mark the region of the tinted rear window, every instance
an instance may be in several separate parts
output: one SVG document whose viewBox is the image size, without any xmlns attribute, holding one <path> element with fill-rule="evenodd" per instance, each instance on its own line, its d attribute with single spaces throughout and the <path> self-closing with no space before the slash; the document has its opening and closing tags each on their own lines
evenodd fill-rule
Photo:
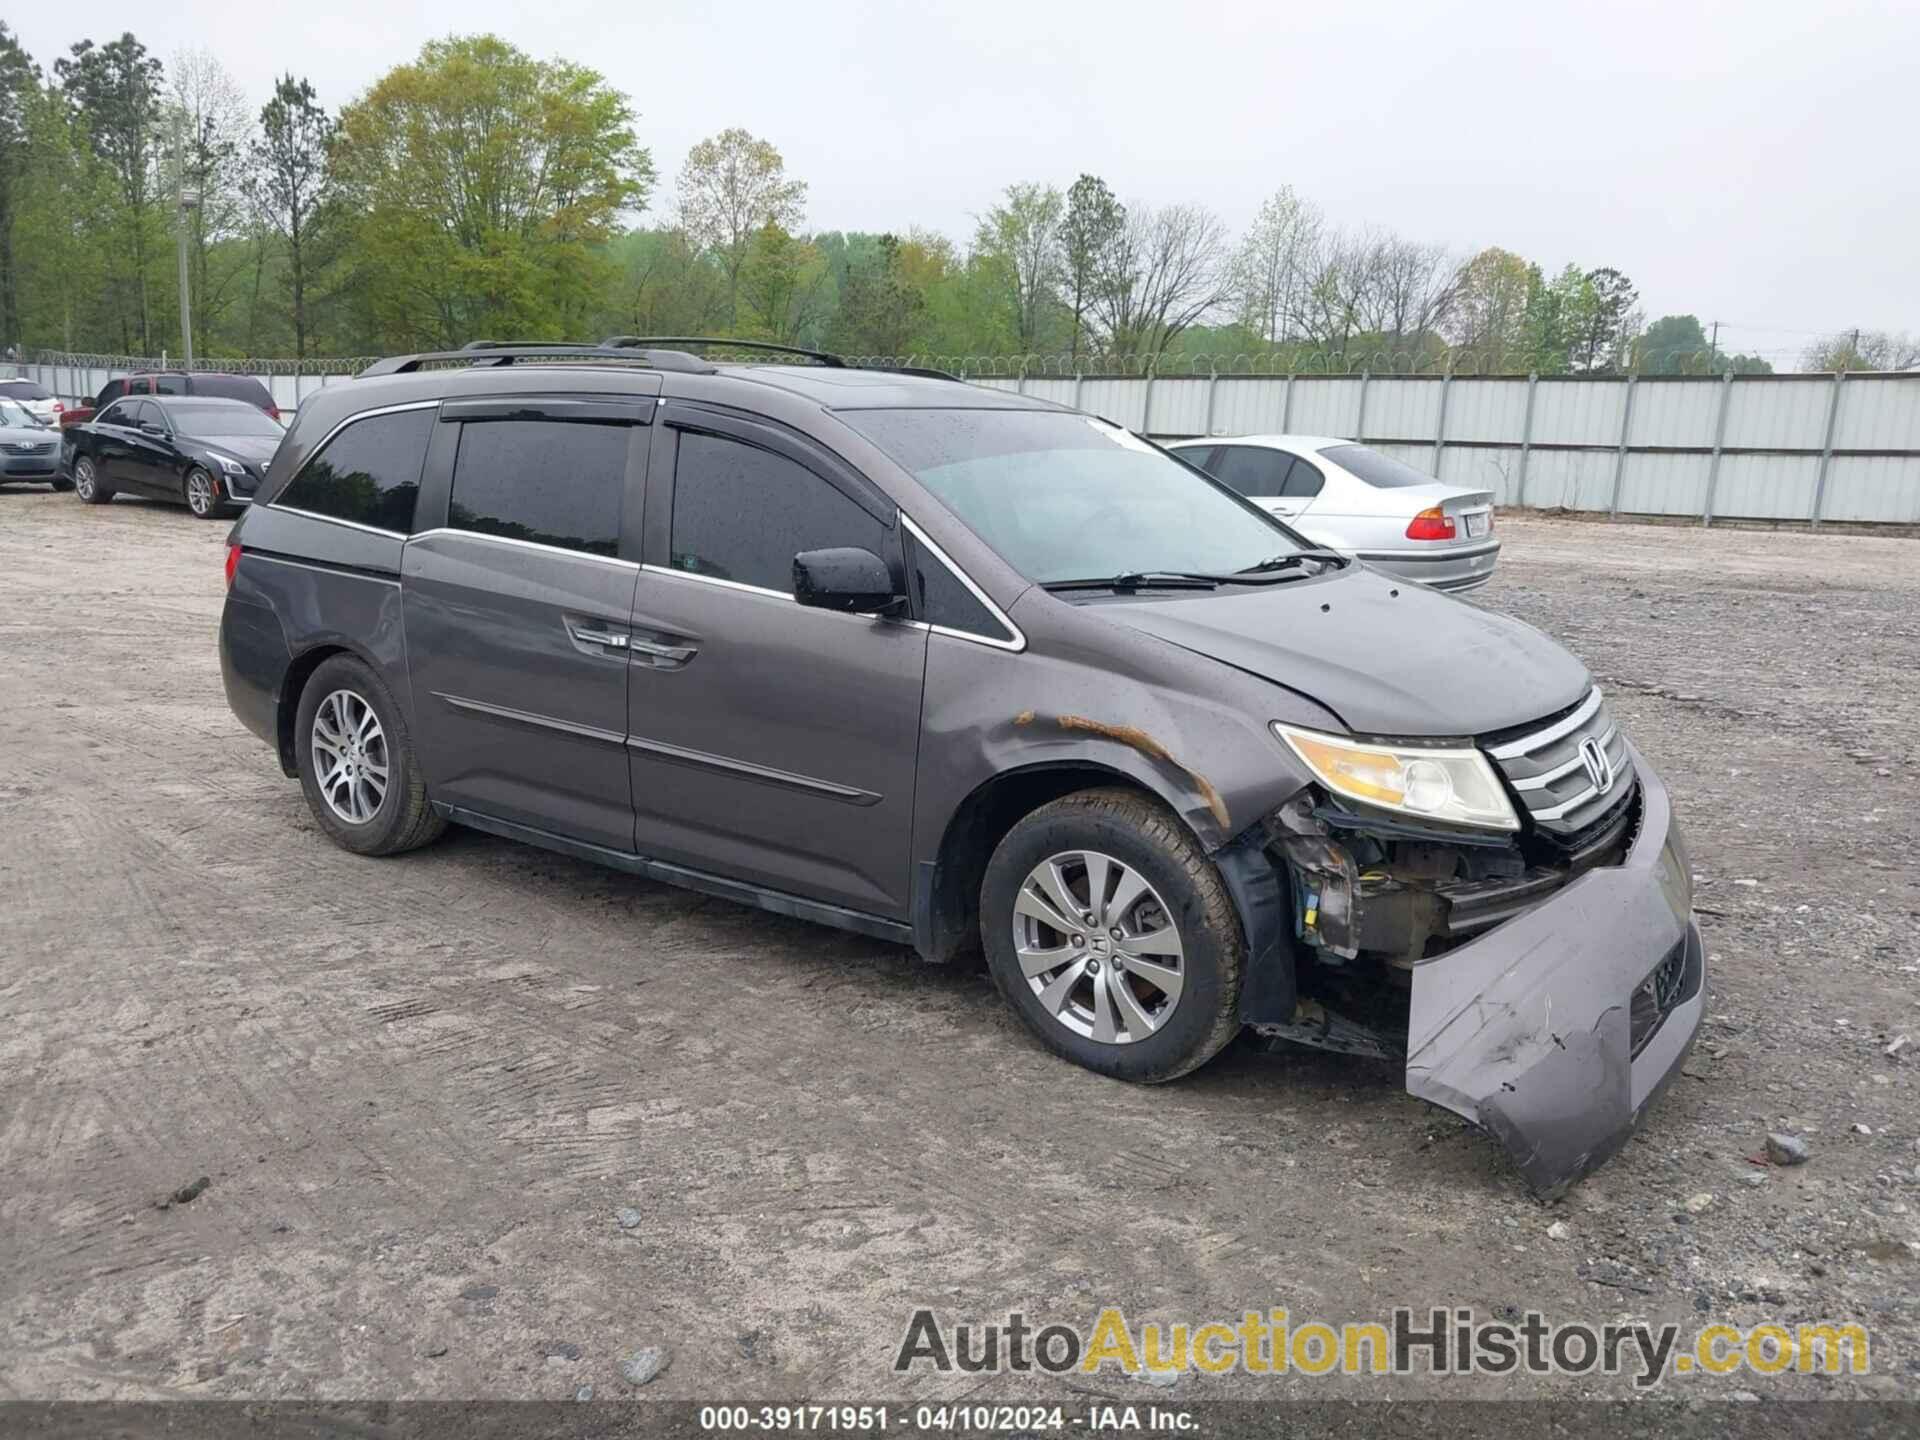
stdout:
<svg viewBox="0 0 1920 1440">
<path fill-rule="evenodd" d="M 1437 483 L 1435 477 L 1357 443 L 1324 448 L 1319 453 L 1375 488 L 1389 489 L 1431 485 Z"/>
<path fill-rule="evenodd" d="M 51 392 L 34 382 L 22 379 L 0 380 L 0 393 L 10 398 L 43 401 L 53 398 Z"/>
<path fill-rule="evenodd" d="M 462 428 L 453 478 L 448 523 L 453 528 L 606 556 L 617 557 L 630 426 L 542 420 L 469 422 Z"/>
<path fill-rule="evenodd" d="M 273 502 L 319 515 L 404 534 L 412 532 L 415 502 L 428 442 L 437 414 L 433 408 L 356 419 L 334 435 Z"/>
<path fill-rule="evenodd" d="M 270 394 L 259 380 L 244 376 L 206 374 L 194 376 L 191 389 L 193 393 L 241 400 L 264 409 L 272 403 Z"/>
</svg>

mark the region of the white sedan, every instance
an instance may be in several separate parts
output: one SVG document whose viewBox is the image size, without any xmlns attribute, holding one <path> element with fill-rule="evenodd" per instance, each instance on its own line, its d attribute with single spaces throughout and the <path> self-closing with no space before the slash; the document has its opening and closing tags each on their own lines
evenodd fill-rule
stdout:
<svg viewBox="0 0 1920 1440">
<path fill-rule="evenodd" d="M 0 377 L 0 399 L 11 400 L 25 409 L 41 424 L 58 427 L 64 405 L 46 388 L 31 380 L 21 377 Z"/>
<path fill-rule="evenodd" d="M 1364 445 L 1336 438 L 1290 435 L 1258 435 L 1173 442 L 1166 447 L 1286 522 L 1313 542 L 1353 555 L 1395 576 L 1445 590 L 1464 590 L 1484 584 L 1493 574 L 1501 543 L 1493 534 L 1492 492 L 1449 485 Z"/>
</svg>

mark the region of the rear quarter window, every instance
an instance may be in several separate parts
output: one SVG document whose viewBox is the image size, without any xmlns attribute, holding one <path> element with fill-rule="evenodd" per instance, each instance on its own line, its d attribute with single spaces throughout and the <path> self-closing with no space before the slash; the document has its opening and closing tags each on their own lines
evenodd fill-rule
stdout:
<svg viewBox="0 0 1920 1440">
<path fill-rule="evenodd" d="M 436 417 L 436 408 L 427 408 L 369 416 L 349 422 L 323 445 L 272 503 L 281 507 L 402 534 L 412 534 L 415 508 L 425 456 Z"/>
</svg>

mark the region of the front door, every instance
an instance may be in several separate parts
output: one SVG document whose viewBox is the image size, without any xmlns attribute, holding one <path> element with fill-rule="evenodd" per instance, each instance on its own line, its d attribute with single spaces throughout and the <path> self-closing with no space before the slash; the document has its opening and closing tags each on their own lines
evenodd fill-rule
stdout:
<svg viewBox="0 0 1920 1440">
<path fill-rule="evenodd" d="M 801 607 L 792 597 L 793 556 L 804 549 L 849 546 L 871 549 L 901 573 L 899 522 L 894 506 L 843 462 L 774 424 L 685 404 L 665 406 L 650 484 L 644 566 L 635 596 L 628 726 L 637 849 L 643 854 L 863 912 L 905 919 L 910 891 L 910 834 L 927 631 L 912 623 Z"/>
<path fill-rule="evenodd" d="M 120 483 L 127 488 L 155 498 L 182 500 L 184 495 L 170 419 L 159 406 L 147 400 L 133 400 L 137 425 L 125 432 L 126 450 Z"/>
<path fill-rule="evenodd" d="M 627 852 L 634 839 L 626 755 L 629 624 L 637 575 L 637 517 L 653 401 L 642 397 L 543 397 L 446 402 L 430 457 L 427 505 L 445 504 L 445 524 L 413 535 L 402 552 L 402 602 L 413 707 L 428 788 L 438 802 L 576 840 Z M 632 518 L 633 539 L 623 542 L 623 526 Z"/>
</svg>

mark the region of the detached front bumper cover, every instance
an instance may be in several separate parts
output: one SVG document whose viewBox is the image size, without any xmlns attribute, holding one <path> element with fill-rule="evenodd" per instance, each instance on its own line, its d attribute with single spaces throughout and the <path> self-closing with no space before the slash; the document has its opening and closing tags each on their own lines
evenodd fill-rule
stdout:
<svg viewBox="0 0 1920 1440">
<path fill-rule="evenodd" d="M 1588 870 L 1549 900 L 1479 939 L 1415 966 L 1406 1073 L 1408 1091 L 1467 1118 L 1501 1140 L 1534 1190 L 1552 1198 L 1618 1149 L 1683 1062 L 1696 1037 L 1704 1008 L 1705 955 L 1691 909 L 1691 876 L 1664 786 L 1636 752 L 1629 752 L 1642 786 L 1641 828 L 1622 866 Z M 1683 958 L 1677 996 L 1650 1035 L 1632 1033 L 1633 996 L 1658 966 L 1676 954 Z"/>
</svg>

